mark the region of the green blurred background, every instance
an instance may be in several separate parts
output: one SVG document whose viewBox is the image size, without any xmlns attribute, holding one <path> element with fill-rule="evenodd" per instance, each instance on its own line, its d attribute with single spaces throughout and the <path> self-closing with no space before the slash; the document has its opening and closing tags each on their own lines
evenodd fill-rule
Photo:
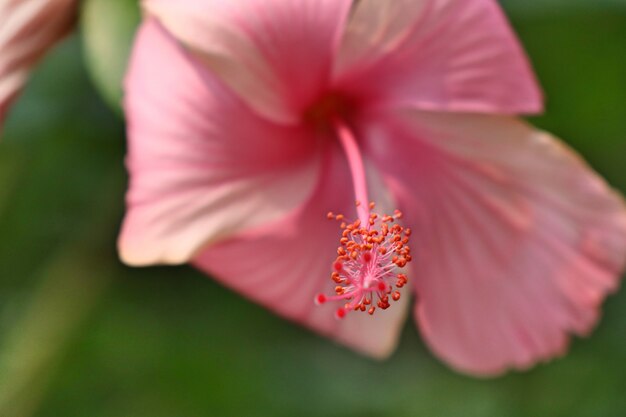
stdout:
<svg viewBox="0 0 626 417">
<path fill-rule="evenodd" d="M 115 253 L 116 234 L 123 212 L 124 174 L 124 123 L 114 105 L 120 94 L 117 85 L 127 42 L 136 18 L 132 0 L 92 0 L 86 4 L 81 29 L 46 58 L 7 120 L 0 149 L 0 417 L 76 417 L 271 416 L 429 416 L 521 416 L 626 416 L 626 294 L 623 290 L 606 301 L 603 320 L 590 339 L 574 341 L 567 356 L 525 372 L 483 381 L 454 373 L 428 352 L 411 322 L 407 323 L 398 351 L 389 361 L 377 362 L 359 356 L 275 316 L 227 290 L 189 267 L 128 268 L 120 264 Z M 616 187 L 626 192 L 626 4 L 618 0 L 511 0 L 502 2 L 531 57 L 548 98 L 547 114 L 532 121 L 566 139 Z"/>
</svg>

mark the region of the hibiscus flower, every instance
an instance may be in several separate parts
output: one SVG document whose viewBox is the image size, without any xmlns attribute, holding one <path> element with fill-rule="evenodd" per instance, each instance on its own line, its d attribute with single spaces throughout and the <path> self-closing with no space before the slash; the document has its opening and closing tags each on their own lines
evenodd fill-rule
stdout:
<svg viewBox="0 0 626 417">
<path fill-rule="evenodd" d="M 126 80 L 125 108 L 128 124 L 129 206 L 118 243 L 122 259 L 132 265 L 191 263 L 219 281 L 273 311 L 366 354 L 383 358 L 392 352 L 409 309 L 429 347 L 446 362 L 460 371 L 487 376 L 512 368 L 524 368 L 564 352 L 571 334 L 586 335 L 597 321 L 602 300 L 617 287 L 626 259 L 626 212 L 623 200 L 566 145 L 514 116 L 542 111 L 542 97 L 529 63 L 495 0 L 148 0 L 143 3 L 147 17 L 138 32 Z M 377 259 L 378 276 L 366 278 L 362 269 L 387 245 L 393 253 L 408 236 L 412 250 L 400 249 L 399 260 Z M 393 236 L 371 245 L 375 251 L 365 256 L 368 233 L 376 229 L 382 237 L 385 223 Z M 386 309 L 370 316 L 360 312 L 382 302 Z M 369 226 L 371 199 L 382 214 Z M 361 251 L 354 256 L 340 253 L 348 244 Z M 398 276 L 396 268 L 411 268 Z M 354 235 L 348 228 L 365 230 Z"/>
<path fill-rule="evenodd" d="M 77 8 L 77 0 L 0 0 L 0 128 L 6 116 L 9 107 L 16 98 L 26 82 L 32 68 L 55 43 L 69 32 L 74 25 Z"/>
</svg>

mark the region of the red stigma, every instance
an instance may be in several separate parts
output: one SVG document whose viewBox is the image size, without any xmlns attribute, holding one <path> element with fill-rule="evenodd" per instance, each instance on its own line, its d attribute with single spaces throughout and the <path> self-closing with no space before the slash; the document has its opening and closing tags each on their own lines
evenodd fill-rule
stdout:
<svg viewBox="0 0 626 417">
<path fill-rule="evenodd" d="M 323 294 L 318 294 L 315 299 L 316 304 L 319 305 L 323 304 L 327 301 L 327 297 Z"/>
</svg>

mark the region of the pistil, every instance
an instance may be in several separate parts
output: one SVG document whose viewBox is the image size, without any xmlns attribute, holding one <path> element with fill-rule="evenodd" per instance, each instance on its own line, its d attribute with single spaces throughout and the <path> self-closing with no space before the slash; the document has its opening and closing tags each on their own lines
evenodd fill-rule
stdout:
<svg viewBox="0 0 626 417">
<path fill-rule="evenodd" d="M 363 225 L 367 225 L 369 220 L 369 202 L 364 164 L 359 147 L 352 131 L 341 119 L 336 118 L 333 121 L 339 141 L 344 151 L 348 161 L 354 186 L 354 191 L 356 199 L 357 211 L 358 217 Z"/>
<path fill-rule="evenodd" d="M 351 173 L 356 201 L 357 219 L 351 222 L 347 221 L 343 214 L 328 213 L 327 218 L 340 222 L 341 235 L 336 258 L 332 266 L 331 278 L 335 284 L 335 295 L 329 296 L 318 294 L 315 298 L 316 304 L 323 304 L 329 301 L 339 301 L 344 304 L 336 310 L 336 318 L 344 318 L 349 311 L 366 311 L 371 315 L 379 308 L 384 310 L 390 307 L 390 302 L 399 300 L 401 296 L 399 289 L 405 286 L 408 281 L 406 275 L 400 271 L 412 260 L 408 244 L 411 230 L 403 228 L 397 221 L 402 218 L 402 213 L 396 209 L 392 215 L 374 213 L 375 203 L 369 202 L 367 184 L 363 159 L 354 133 L 346 123 L 339 118 L 333 118 L 333 124 L 337 137 L 345 153 Z"/>
</svg>

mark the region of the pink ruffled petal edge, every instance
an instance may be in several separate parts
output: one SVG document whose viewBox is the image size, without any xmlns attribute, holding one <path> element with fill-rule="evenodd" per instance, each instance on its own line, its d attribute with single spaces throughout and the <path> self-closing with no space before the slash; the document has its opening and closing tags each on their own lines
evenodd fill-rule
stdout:
<svg viewBox="0 0 626 417">
<path fill-rule="evenodd" d="M 507 114 L 531 114 L 541 112 L 543 108 L 542 94 L 527 58 L 496 0 L 361 0 L 356 5 L 347 26 L 334 71 L 334 81 L 338 88 L 367 97 L 381 105 L 397 107 L 408 106 L 421 110 Z"/>
<path fill-rule="evenodd" d="M 475 375 L 497 375 L 511 368 L 523 369 L 561 354 L 566 350 L 571 334 L 586 336 L 598 321 L 602 300 L 618 287 L 626 261 L 626 210 L 623 198 L 613 190 L 574 152 L 549 134 L 534 129 L 523 122 L 508 117 L 407 111 L 395 116 L 388 115 L 369 125 L 368 140 L 374 160 L 385 174 L 395 179 L 394 190 L 407 221 L 414 229 L 413 242 L 416 291 L 418 299 L 415 315 L 424 338 L 435 353 L 456 369 Z"/>
</svg>

